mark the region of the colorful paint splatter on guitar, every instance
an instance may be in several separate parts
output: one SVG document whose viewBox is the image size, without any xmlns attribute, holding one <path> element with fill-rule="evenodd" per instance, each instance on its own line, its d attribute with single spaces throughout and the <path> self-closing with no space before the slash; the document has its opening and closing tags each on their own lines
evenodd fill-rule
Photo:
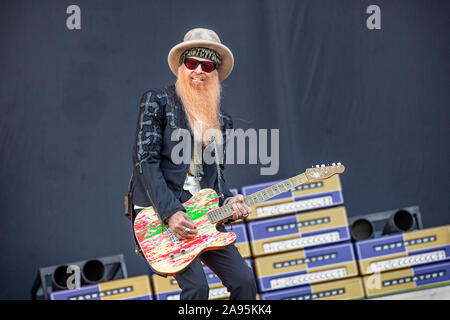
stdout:
<svg viewBox="0 0 450 320">
<path fill-rule="evenodd" d="M 154 271 L 165 274 L 173 275 L 184 270 L 200 254 L 204 251 L 223 248 L 233 244 L 236 240 L 236 236 L 233 232 L 222 233 L 217 231 L 214 224 L 209 222 L 207 213 L 212 210 L 218 207 L 218 196 L 214 190 L 210 189 L 203 189 L 197 193 L 183 205 L 198 231 L 197 235 L 194 239 L 182 240 L 174 243 L 169 236 L 167 225 L 163 225 L 153 208 L 149 207 L 141 211 L 137 216 L 134 223 L 134 231 L 138 242 L 146 259 Z"/>
</svg>

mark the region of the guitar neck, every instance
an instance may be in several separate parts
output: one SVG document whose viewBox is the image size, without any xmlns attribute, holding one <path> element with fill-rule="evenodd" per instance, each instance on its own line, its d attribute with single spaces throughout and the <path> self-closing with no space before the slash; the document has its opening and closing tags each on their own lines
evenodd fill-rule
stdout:
<svg viewBox="0 0 450 320">
<path fill-rule="evenodd" d="M 296 187 L 309 181 L 304 173 L 303 173 L 283 181 L 264 189 L 250 195 L 244 198 L 244 203 L 248 205 L 248 206 L 252 206 L 270 199 L 278 195 L 288 191 Z M 231 204 L 228 204 L 208 212 L 208 217 L 211 223 L 216 223 L 220 221 L 228 218 L 232 216 L 233 209 Z"/>
</svg>

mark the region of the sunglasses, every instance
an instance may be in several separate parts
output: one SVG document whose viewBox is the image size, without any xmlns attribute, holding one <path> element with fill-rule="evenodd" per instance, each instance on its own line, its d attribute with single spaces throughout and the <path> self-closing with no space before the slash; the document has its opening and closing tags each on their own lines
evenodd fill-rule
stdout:
<svg viewBox="0 0 450 320">
<path fill-rule="evenodd" d="M 201 67 L 204 72 L 209 73 L 216 69 L 217 68 L 217 64 L 213 62 L 209 61 L 201 61 L 191 58 L 185 58 L 184 61 L 184 65 L 190 70 L 194 70 L 199 66 L 197 65 L 201 64 Z"/>
</svg>

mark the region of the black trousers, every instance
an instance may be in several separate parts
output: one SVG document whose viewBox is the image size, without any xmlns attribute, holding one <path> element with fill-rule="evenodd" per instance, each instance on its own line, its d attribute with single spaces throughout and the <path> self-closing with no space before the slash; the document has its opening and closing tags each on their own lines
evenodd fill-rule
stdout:
<svg viewBox="0 0 450 320">
<path fill-rule="evenodd" d="M 246 263 L 234 245 L 222 249 L 207 251 L 203 253 L 193 261 L 193 263 L 184 271 L 176 275 L 175 278 L 182 291 L 180 297 L 181 300 L 208 300 L 209 288 L 207 281 L 201 262 L 208 266 L 221 280 L 230 293 L 230 300 L 256 300 L 256 284 L 252 269 Z M 185 202 L 192 196 L 189 192 L 183 191 L 179 201 Z M 216 229 L 221 232 L 227 232 L 224 226 L 220 225 Z"/>
</svg>

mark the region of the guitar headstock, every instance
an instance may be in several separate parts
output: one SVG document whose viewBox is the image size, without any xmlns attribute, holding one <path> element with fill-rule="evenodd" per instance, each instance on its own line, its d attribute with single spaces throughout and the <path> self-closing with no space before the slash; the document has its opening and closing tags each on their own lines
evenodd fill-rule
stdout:
<svg viewBox="0 0 450 320">
<path fill-rule="evenodd" d="M 309 181 L 313 180 L 317 180 L 326 179 L 336 174 L 340 174 L 344 172 L 345 168 L 340 162 L 338 164 L 334 163 L 331 165 L 325 166 L 324 164 L 320 165 L 316 165 L 316 167 L 306 169 L 305 174 L 307 178 Z"/>
</svg>

